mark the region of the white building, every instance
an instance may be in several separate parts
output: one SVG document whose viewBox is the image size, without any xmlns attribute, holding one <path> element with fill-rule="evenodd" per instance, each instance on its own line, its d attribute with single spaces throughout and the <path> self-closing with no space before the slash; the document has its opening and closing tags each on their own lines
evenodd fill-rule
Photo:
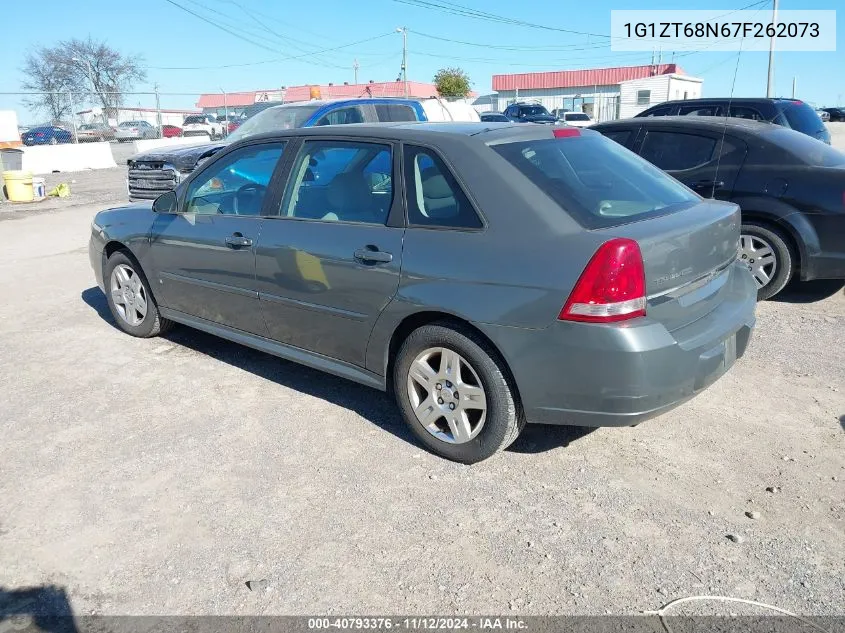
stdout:
<svg viewBox="0 0 845 633">
<path fill-rule="evenodd" d="M 514 101 L 534 101 L 543 105 L 549 110 L 561 109 L 585 112 L 598 121 L 631 117 L 653 105 L 671 99 L 696 98 L 701 97 L 703 80 L 688 75 L 676 64 L 657 64 L 640 66 L 500 75 L 493 75 L 493 88 L 498 94 L 497 110 L 501 111 Z"/>
</svg>

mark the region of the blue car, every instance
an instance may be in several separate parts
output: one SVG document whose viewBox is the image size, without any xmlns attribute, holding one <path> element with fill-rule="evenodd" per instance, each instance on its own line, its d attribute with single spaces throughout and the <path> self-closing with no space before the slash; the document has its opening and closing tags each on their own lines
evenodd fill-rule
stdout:
<svg viewBox="0 0 845 633">
<path fill-rule="evenodd" d="M 22 141 L 26 146 L 43 145 L 54 145 L 62 143 L 71 143 L 73 139 L 72 133 L 64 128 L 56 126 L 44 126 L 32 128 L 22 135 Z"/>
<path fill-rule="evenodd" d="M 154 199 L 163 193 L 173 189 L 199 165 L 228 144 L 256 134 L 289 129 L 361 123 L 426 121 L 430 119 L 420 100 L 396 98 L 360 98 L 340 100 L 317 100 L 279 105 L 267 108 L 244 121 L 225 141 L 199 145 L 164 147 L 136 155 L 129 159 L 128 188 L 130 200 Z M 340 156 L 332 156 L 329 160 L 336 161 L 338 170 L 344 165 Z"/>
</svg>

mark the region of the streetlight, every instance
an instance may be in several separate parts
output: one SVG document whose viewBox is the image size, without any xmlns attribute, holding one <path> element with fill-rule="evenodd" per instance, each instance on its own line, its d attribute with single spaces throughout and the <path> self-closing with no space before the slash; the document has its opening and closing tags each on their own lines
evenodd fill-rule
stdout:
<svg viewBox="0 0 845 633">
<path fill-rule="evenodd" d="M 401 69 L 404 86 L 404 94 L 405 98 L 408 98 L 407 68 L 406 64 L 407 60 L 407 27 L 397 27 L 395 31 L 403 34 L 403 53 Z"/>
</svg>

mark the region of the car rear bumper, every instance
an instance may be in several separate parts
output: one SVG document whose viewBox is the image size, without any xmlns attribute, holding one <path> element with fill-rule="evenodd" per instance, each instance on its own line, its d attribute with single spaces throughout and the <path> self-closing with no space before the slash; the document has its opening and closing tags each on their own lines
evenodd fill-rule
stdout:
<svg viewBox="0 0 845 633">
<path fill-rule="evenodd" d="M 755 324 L 756 288 L 750 275 L 735 265 L 726 299 L 711 313 L 671 333 L 660 323 L 647 316 L 625 324 L 609 325 L 557 322 L 541 331 L 477 324 L 493 341 L 504 355 L 513 374 L 528 422 L 593 426 L 625 426 L 639 423 L 674 408 L 704 390 L 725 373 L 746 350 Z"/>
</svg>

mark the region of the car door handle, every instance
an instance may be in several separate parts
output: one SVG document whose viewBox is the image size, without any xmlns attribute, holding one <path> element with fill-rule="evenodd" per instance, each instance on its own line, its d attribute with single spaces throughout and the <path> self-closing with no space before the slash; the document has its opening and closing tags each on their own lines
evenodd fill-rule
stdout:
<svg viewBox="0 0 845 633">
<path fill-rule="evenodd" d="M 694 189 L 703 188 L 714 188 L 718 189 L 724 187 L 724 181 L 708 180 L 703 180 L 692 183 L 690 187 Z"/>
<path fill-rule="evenodd" d="M 356 250 L 354 254 L 355 259 L 367 263 L 387 263 L 392 261 L 393 255 L 390 253 L 378 250 L 375 246 L 369 246 L 368 247 Z"/>
<path fill-rule="evenodd" d="M 231 236 L 226 237 L 225 240 L 226 245 L 235 248 L 246 247 L 251 246 L 253 242 L 251 238 L 246 237 L 238 233 Z"/>
</svg>

